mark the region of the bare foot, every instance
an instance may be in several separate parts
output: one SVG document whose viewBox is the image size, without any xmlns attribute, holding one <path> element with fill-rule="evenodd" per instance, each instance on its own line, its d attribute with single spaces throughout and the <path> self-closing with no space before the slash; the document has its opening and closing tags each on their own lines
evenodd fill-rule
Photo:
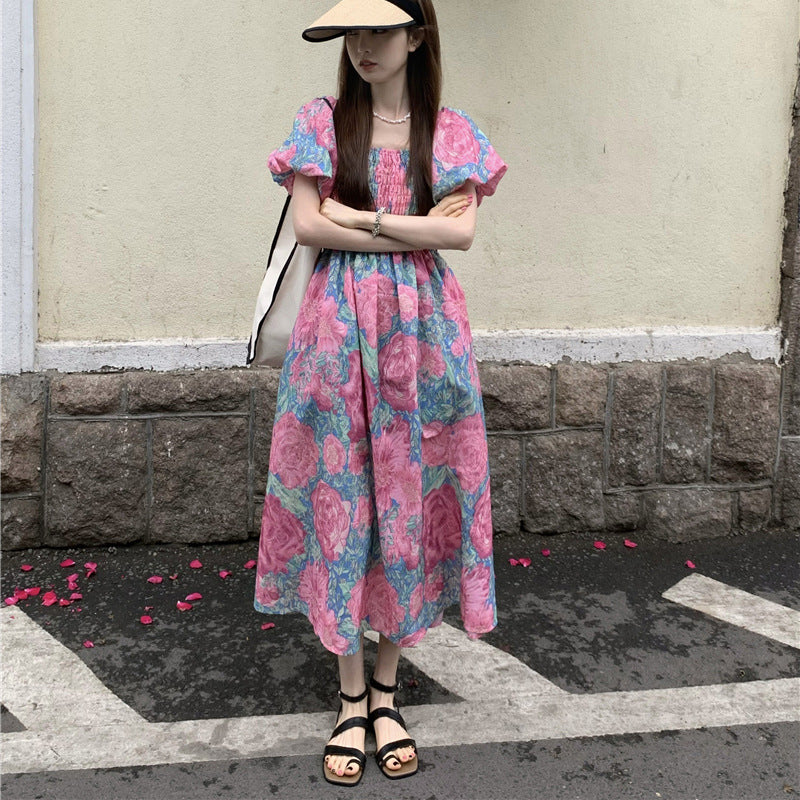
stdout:
<svg viewBox="0 0 800 800">
<path fill-rule="evenodd" d="M 326 766 L 334 774 L 341 776 L 345 775 L 352 776 L 357 774 L 360 769 L 359 763 L 350 760 L 354 757 L 347 755 L 326 755 L 325 760 Z M 363 752 L 365 743 L 365 727 L 354 727 L 330 739 L 329 744 L 335 744 L 348 747 L 355 747 Z M 342 709 L 336 722 L 336 726 L 352 717 L 367 717 L 367 698 L 355 703 L 342 699 Z M 348 761 L 352 762 L 347 766 Z"/>
<path fill-rule="evenodd" d="M 386 743 L 400 739 L 409 738 L 408 732 L 398 723 L 394 720 L 386 717 L 380 717 L 374 720 L 374 726 L 376 742 L 376 750 L 379 751 Z M 391 755 L 386 759 L 386 766 L 392 770 L 400 769 L 402 764 L 412 760 L 417 756 L 414 748 L 410 746 L 404 746 L 391 751 Z M 370 711 L 380 707 L 394 708 L 394 693 L 386 693 L 371 687 L 370 692 L 369 705 Z"/>
</svg>

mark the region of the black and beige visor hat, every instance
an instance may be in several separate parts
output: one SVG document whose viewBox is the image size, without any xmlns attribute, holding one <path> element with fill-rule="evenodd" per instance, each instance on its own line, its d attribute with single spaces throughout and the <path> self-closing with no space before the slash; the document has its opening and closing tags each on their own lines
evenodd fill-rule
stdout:
<svg viewBox="0 0 800 800">
<path fill-rule="evenodd" d="M 425 24 L 418 2 L 414 0 L 342 0 L 303 31 L 302 36 L 305 40 L 313 42 L 327 41 L 343 35 L 349 30 L 368 29 L 391 29 Z"/>
</svg>

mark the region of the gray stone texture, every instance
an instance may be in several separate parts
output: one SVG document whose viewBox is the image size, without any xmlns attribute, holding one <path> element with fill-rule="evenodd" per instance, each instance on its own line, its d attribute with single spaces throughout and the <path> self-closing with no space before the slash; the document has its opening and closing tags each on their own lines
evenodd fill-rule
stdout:
<svg viewBox="0 0 800 800">
<path fill-rule="evenodd" d="M 50 413 L 70 415 L 94 415 L 119 413 L 121 409 L 121 395 L 127 376 L 123 373 L 76 373 L 53 377 L 50 387 Z"/>
<path fill-rule="evenodd" d="M 658 479 L 658 439 L 661 410 L 661 381 L 662 368 L 661 364 L 633 363 L 615 369 L 612 374 L 613 390 L 609 452 L 608 481 L 610 486 L 631 485 L 642 485 L 654 482 Z"/>
<path fill-rule="evenodd" d="M 709 418 L 712 380 L 710 367 L 706 365 L 668 365 L 666 369 L 664 421 L 662 452 L 662 482 L 667 483 L 682 483 L 703 482 L 706 477 L 708 449 L 710 441 Z"/>
<path fill-rule="evenodd" d="M 128 543 L 144 539 L 147 523 L 146 504 L 146 422 L 141 420 L 111 420 L 93 421 L 62 419 L 50 419 L 48 429 L 46 498 L 47 502 L 45 545 L 58 546 Z"/>
<path fill-rule="evenodd" d="M 493 529 L 495 533 L 519 533 L 521 519 L 520 506 L 521 440 L 516 437 L 490 435 L 488 439 L 492 516 Z"/>
<path fill-rule="evenodd" d="M 248 412 L 250 389 L 253 383 L 253 373 L 250 369 L 204 370 L 161 373 L 149 371 L 132 372 L 128 374 L 128 412 L 134 414 L 140 413 L 209 411 L 214 412 Z"/>
<path fill-rule="evenodd" d="M 676 542 L 683 542 L 728 535 L 732 529 L 731 493 L 707 488 L 649 490 L 645 495 L 645 533 L 660 539 Z"/>
<path fill-rule="evenodd" d="M 265 494 L 272 432 L 276 410 L 277 391 L 280 374 L 280 370 L 266 367 L 255 370 L 254 379 L 255 394 L 254 399 L 254 450 L 253 455 L 255 475 L 254 490 L 256 494 Z"/>
<path fill-rule="evenodd" d="M 39 497 L 14 497 L 4 499 L 2 505 L 2 549 L 7 550 L 38 547 L 42 545 L 41 506 L 41 501 Z"/>
<path fill-rule="evenodd" d="M 523 526 L 528 532 L 542 533 L 590 530 L 603 528 L 602 461 L 603 439 L 602 431 L 583 431 L 575 430 L 525 437 L 524 508 Z"/>
<path fill-rule="evenodd" d="M 556 368 L 556 426 L 575 427 L 604 424 L 607 398 L 608 369 L 586 364 L 559 364 Z"/>
<path fill-rule="evenodd" d="M 772 478 L 777 446 L 779 414 L 780 370 L 776 365 L 767 363 L 745 364 L 720 364 L 716 369 L 710 478 L 714 482 L 747 482 Z"/>
<path fill-rule="evenodd" d="M 153 419 L 153 475 L 152 488 L 153 494 L 150 524 L 150 539 L 154 541 L 197 542 L 230 541 L 248 538 L 249 512 L 247 482 L 248 419 L 240 417 Z"/>
<path fill-rule="evenodd" d="M 3 376 L 0 386 L 0 426 L 2 430 L 0 445 L 0 461 L 2 493 L 41 491 L 41 469 L 43 426 L 45 407 L 46 378 L 43 374 L 26 373 L 18 376 Z"/>
<path fill-rule="evenodd" d="M 780 478 L 776 488 L 779 505 L 781 509 L 781 520 L 793 530 L 800 530 L 800 440 L 783 439 L 781 447 L 781 466 L 779 472 Z"/>
<path fill-rule="evenodd" d="M 550 369 L 544 366 L 526 365 L 506 365 L 490 362 L 479 362 L 479 373 L 487 430 L 492 431 L 545 429 L 551 427 L 551 384 Z"/>
<path fill-rule="evenodd" d="M 642 494 L 639 490 L 622 492 L 607 493 L 603 495 L 604 528 L 615 531 L 635 530 L 640 526 L 641 516 Z"/>
<path fill-rule="evenodd" d="M 737 525 L 741 533 L 749 533 L 761 531 L 770 521 L 772 500 L 772 490 L 768 487 L 764 488 L 738 492 L 738 506 Z"/>
</svg>

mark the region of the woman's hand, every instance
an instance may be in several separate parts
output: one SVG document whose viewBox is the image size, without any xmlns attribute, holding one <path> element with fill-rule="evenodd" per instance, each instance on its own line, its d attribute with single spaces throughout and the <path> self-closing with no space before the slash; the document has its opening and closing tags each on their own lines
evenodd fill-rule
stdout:
<svg viewBox="0 0 800 800">
<path fill-rule="evenodd" d="M 372 227 L 371 214 L 368 219 L 369 212 L 360 211 L 352 208 L 330 198 L 326 198 L 320 206 L 320 213 L 328 219 L 337 224 L 343 227 L 352 229 L 368 227 Z"/>
<path fill-rule="evenodd" d="M 472 202 L 472 196 L 462 191 L 456 191 L 445 197 L 428 212 L 428 216 L 453 217 L 460 217 Z"/>
</svg>

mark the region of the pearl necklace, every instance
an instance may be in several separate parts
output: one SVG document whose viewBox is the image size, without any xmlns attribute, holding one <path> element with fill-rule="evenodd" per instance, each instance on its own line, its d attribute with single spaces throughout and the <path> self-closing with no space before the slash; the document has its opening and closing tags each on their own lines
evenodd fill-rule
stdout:
<svg viewBox="0 0 800 800">
<path fill-rule="evenodd" d="M 401 124 L 407 121 L 411 116 L 411 110 L 403 117 L 399 119 L 390 119 L 377 113 L 378 112 L 373 111 L 373 116 L 387 123 L 392 124 Z"/>
</svg>

